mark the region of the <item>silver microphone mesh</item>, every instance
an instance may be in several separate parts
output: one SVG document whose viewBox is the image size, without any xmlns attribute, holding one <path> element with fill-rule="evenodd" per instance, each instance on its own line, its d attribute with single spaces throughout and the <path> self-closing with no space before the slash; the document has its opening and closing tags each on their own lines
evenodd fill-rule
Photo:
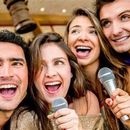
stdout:
<svg viewBox="0 0 130 130">
<path fill-rule="evenodd" d="M 108 67 L 104 67 L 100 69 L 98 73 L 98 77 L 101 83 L 103 83 L 111 79 L 115 79 L 115 77 L 111 69 L 107 68 Z"/>
<path fill-rule="evenodd" d="M 61 97 L 60 97 L 56 99 L 52 102 L 52 104 L 51 108 L 52 112 L 56 112 L 58 110 L 62 108 L 68 108 L 68 104 L 65 98 Z"/>
</svg>

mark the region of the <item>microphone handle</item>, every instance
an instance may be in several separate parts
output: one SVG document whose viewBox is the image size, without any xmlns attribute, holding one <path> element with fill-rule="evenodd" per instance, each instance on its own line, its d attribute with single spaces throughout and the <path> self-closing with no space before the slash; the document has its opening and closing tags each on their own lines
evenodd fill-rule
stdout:
<svg viewBox="0 0 130 130">
<path fill-rule="evenodd" d="M 112 93 L 116 88 L 116 84 L 115 80 L 109 80 L 103 84 L 109 95 L 110 97 Z M 125 115 L 123 116 L 122 116 L 120 120 L 123 122 L 129 120 L 129 116 Z"/>
</svg>

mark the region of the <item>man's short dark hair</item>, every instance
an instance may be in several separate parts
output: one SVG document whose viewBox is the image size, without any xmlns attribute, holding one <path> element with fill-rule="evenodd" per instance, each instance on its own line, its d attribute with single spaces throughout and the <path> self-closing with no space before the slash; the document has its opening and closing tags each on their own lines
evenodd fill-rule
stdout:
<svg viewBox="0 0 130 130">
<path fill-rule="evenodd" d="M 21 36 L 13 32 L 6 30 L 1 30 L 0 33 L 0 44 L 2 42 L 3 44 L 3 41 L 6 45 L 7 42 L 10 43 L 20 46 L 23 50 L 27 64 L 28 70 L 29 71 L 28 76 L 31 77 L 31 56 L 30 51 L 28 45 Z M 29 78 L 29 85 L 31 82 L 31 78 Z"/>
</svg>

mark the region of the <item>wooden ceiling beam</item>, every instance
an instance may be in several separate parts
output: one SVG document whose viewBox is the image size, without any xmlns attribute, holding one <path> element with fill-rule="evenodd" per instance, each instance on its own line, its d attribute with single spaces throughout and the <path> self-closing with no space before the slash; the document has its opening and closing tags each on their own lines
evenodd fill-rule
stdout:
<svg viewBox="0 0 130 130">
<path fill-rule="evenodd" d="M 37 15 L 33 14 L 32 16 L 31 14 L 32 19 L 35 19 L 33 20 L 39 23 L 39 25 L 66 25 L 67 21 L 68 23 L 69 16 L 64 16 L 66 15 L 62 16 L 64 15 L 60 16 L 62 15 Z M 12 26 L 13 25 L 12 18 L 8 13 L 0 13 L 0 26 Z"/>
</svg>

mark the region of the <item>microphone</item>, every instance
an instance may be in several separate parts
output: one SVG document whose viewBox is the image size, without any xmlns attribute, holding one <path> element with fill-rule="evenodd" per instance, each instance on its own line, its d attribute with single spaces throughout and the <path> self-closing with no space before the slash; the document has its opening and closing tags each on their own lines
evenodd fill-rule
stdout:
<svg viewBox="0 0 130 130">
<path fill-rule="evenodd" d="M 68 108 L 68 103 L 65 98 L 61 97 L 59 97 L 54 100 L 53 101 L 51 105 L 51 111 L 54 112 L 55 112 L 60 109 L 64 108 Z M 52 121 L 53 129 L 54 130 L 58 130 L 58 129 L 54 121 Z M 64 128 L 64 130 L 65 130 L 65 129 Z"/>
<path fill-rule="evenodd" d="M 115 76 L 112 71 L 112 70 L 106 67 L 104 67 L 100 69 L 98 73 L 98 78 L 99 80 L 103 85 L 107 92 L 108 92 L 109 96 L 111 96 L 113 91 L 117 88 L 116 79 L 115 81 Z M 126 115 L 125 115 L 121 117 L 121 121 L 123 122 L 129 119 L 130 118 Z"/>
<path fill-rule="evenodd" d="M 60 109 L 64 108 L 68 108 L 68 104 L 65 98 L 61 97 L 57 98 L 52 102 L 51 109 L 52 112 L 55 112 Z"/>
</svg>

